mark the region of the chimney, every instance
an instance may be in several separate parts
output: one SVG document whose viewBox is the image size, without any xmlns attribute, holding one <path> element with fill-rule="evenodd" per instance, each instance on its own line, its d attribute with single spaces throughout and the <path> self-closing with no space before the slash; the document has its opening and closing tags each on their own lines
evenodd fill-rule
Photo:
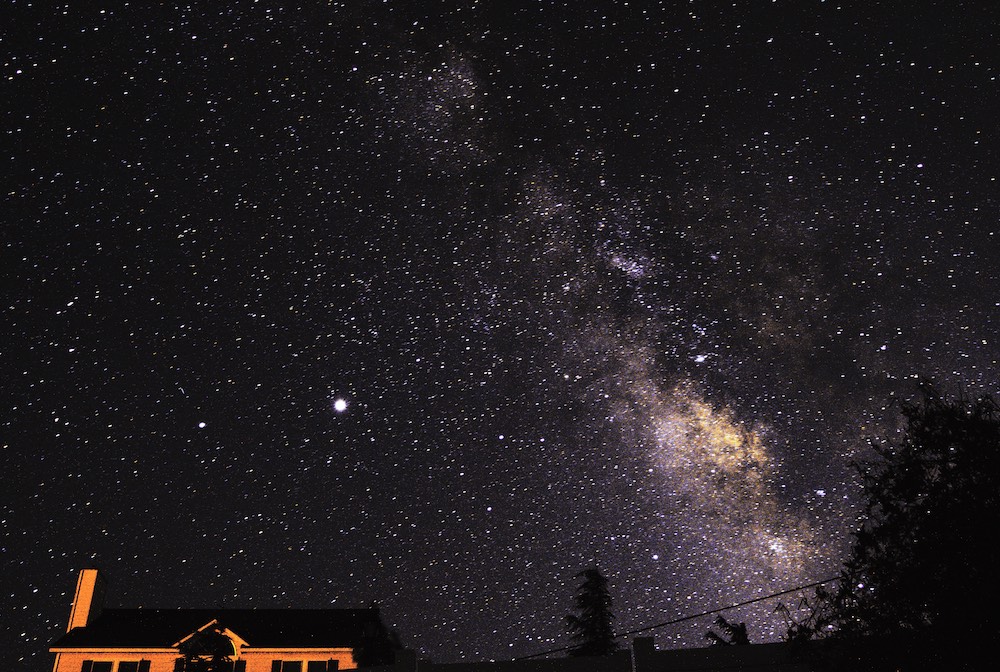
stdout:
<svg viewBox="0 0 1000 672">
<path fill-rule="evenodd" d="M 69 623 L 67 631 L 77 627 L 85 627 L 102 612 L 106 584 L 103 578 L 99 574 L 97 569 L 82 569 L 79 575 L 74 599 L 71 608 Z"/>
</svg>

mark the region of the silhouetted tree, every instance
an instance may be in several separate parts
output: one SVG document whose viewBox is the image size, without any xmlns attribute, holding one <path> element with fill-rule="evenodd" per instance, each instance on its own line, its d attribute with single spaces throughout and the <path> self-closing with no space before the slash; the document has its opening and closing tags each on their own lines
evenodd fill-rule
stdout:
<svg viewBox="0 0 1000 672">
<path fill-rule="evenodd" d="M 354 648 L 352 653 L 355 661 L 359 668 L 363 668 L 394 664 L 396 652 L 403 648 L 397 632 L 388 628 L 382 619 L 378 608 L 374 603 L 370 608 L 375 618 L 365 624 L 361 642 Z"/>
<path fill-rule="evenodd" d="M 785 639 L 790 642 L 800 643 L 829 634 L 832 629 L 832 594 L 822 585 L 817 587 L 813 598 L 802 597 L 797 607 L 807 613 L 803 616 L 793 616 L 790 609 L 783 602 L 779 602 L 774 611 L 784 616 L 787 628 Z"/>
<path fill-rule="evenodd" d="M 600 656 L 610 654 L 618 650 L 612 624 L 614 617 L 611 611 L 611 600 L 606 579 L 597 568 L 591 568 L 577 574 L 584 579 L 577 591 L 575 598 L 575 606 L 576 614 L 567 615 L 565 619 L 571 639 L 574 643 L 569 652 L 570 656 Z"/>
<path fill-rule="evenodd" d="M 748 636 L 746 623 L 742 622 L 738 623 L 729 622 L 724 616 L 718 615 L 715 621 L 716 626 L 722 631 L 722 635 L 710 630 L 705 634 L 705 638 L 709 640 L 712 646 L 725 645 L 746 645 L 750 643 Z"/>
<path fill-rule="evenodd" d="M 807 621 L 793 624 L 788 637 L 795 639 L 827 634 L 844 638 L 890 641 L 911 654 L 914 670 L 936 657 L 955 669 L 969 663 L 985 646 L 997 643 L 1000 554 L 995 538 L 1000 526 L 1000 410 L 991 397 L 947 399 L 929 382 L 922 382 L 919 401 L 902 406 L 906 426 L 898 443 L 874 443 L 877 459 L 860 467 L 865 497 L 864 518 L 836 589 L 818 593 Z"/>
</svg>

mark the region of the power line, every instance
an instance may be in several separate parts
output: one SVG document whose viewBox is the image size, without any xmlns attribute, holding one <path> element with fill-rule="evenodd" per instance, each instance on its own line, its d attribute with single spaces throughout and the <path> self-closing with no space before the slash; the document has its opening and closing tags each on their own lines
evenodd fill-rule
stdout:
<svg viewBox="0 0 1000 672">
<path fill-rule="evenodd" d="M 798 591 L 818 586 L 838 580 L 838 576 L 792 588 L 742 602 L 705 611 L 637 629 L 615 635 L 615 639 L 641 633 L 724 611 L 756 603 Z M 523 660 L 570 650 L 573 646 L 566 646 L 520 657 L 513 660 Z"/>
</svg>

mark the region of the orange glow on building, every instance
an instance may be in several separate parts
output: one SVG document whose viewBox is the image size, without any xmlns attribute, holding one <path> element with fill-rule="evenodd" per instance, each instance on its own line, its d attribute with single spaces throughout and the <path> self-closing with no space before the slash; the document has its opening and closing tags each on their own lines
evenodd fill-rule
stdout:
<svg viewBox="0 0 1000 672">
<path fill-rule="evenodd" d="M 104 609 L 104 580 L 96 569 L 83 569 L 79 575 L 66 634 L 52 644 L 50 650 L 55 656 L 53 672 L 183 672 L 187 660 L 206 660 L 215 655 L 224 657 L 232 672 L 328 672 L 358 668 L 355 651 L 371 652 L 390 640 L 377 609 Z"/>
</svg>

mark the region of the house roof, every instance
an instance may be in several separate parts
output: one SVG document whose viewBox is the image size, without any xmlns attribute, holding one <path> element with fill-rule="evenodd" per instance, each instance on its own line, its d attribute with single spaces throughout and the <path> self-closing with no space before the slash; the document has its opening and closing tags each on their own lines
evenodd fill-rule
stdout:
<svg viewBox="0 0 1000 672">
<path fill-rule="evenodd" d="M 84 648 L 168 648 L 214 619 L 220 627 L 227 628 L 255 648 L 279 648 L 294 647 L 353 648 L 360 645 L 365 638 L 374 636 L 384 628 L 377 609 L 106 609 L 87 626 L 72 629 L 53 643 L 51 649 Z"/>
</svg>

